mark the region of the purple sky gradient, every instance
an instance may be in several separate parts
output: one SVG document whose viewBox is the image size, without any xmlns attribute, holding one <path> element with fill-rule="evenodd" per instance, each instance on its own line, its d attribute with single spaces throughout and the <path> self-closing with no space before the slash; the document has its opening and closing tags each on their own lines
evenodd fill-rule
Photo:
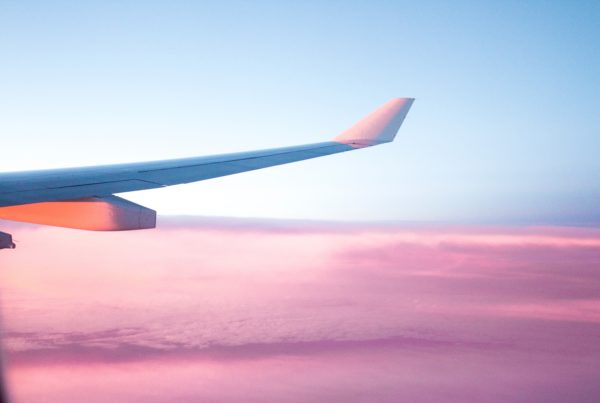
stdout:
<svg viewBox="0 0 600 403">
<path fill-rule="evenodd" d="M 0 256 L 9 386 L 15 401 L 88 402 L 121 401 L 356 401 L 592 401 L 600 399 L 600 229 L 548 227 L 540 228 L 361 225 L 275 221 L 168 218 L 157 231 L 107 234 L 19 225 L 20 249 Z"/>
</svg>

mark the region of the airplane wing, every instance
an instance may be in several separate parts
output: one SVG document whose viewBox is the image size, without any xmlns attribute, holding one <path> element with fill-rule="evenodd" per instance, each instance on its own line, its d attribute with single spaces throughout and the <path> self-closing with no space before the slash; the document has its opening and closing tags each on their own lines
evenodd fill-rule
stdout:
<svg viewBox="0 0 600 403">
<path fill-rule="evenodd" d="M 90 167 L 84 167 L 0 174 L 0 218 L 11 220 L 96 230 L 113 230 L 153 228 L 152 216 L 153 211 L 120 198 L 113 194 L 161 187 L 198 181 L 324 156 L 393 141 L 396 134 L 413 102 L 413 98 L 397 98 L 386 103 L 340 135 L 326 142 L 265 150 L 181 159 Z M 90 214 L 112 219 L 116 216 L 133 217 L 131 212 L 139 208 L 145 215 L 145 220 L 137 216 L 130 223 L 105 226 L 93 223 Z"/>
</svg>

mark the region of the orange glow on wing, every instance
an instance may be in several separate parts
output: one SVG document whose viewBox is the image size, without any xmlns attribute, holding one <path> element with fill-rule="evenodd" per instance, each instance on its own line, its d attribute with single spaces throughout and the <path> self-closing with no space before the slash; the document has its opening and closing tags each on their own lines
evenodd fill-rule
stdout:
<svg viewBox="0 0 600 403">
<path fill-rule="evenodd" d="M 105 198 L 94 197 L 63 201 L 37 203 L 5 207 L 0 208 L 0 218 L 8 220 L 87 230 L 102 231 L 115 231 L 154 228 L 156 220 L 156 213 L 152 210 L 115 196 L 103 197 Z"/>
</svg>

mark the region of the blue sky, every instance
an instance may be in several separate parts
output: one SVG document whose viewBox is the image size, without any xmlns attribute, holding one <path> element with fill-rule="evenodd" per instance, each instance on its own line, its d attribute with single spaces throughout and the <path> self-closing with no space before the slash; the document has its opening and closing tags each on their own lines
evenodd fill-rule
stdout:
<svg viewBox="0 0 600 403">
<path fill-rule="evenodd" d="M 6 171 L 191 156 L 315 142 L 330 138 L 385 101 L 398 95 L 417 98 L 395 144 L 169 189 L 130 194 L 128 198 L 166 214 L 184 214 L 348 220 L 414 220 L 469 222 L 590 224 L 600 222 L 600 101 L 600 5 L 596 2 L 571 1 L 487 2 L 251 2 L 68 2 L 3 1 L 0 5 L 0 130 L 3 142 L 0 169 Z"/>
</svg>

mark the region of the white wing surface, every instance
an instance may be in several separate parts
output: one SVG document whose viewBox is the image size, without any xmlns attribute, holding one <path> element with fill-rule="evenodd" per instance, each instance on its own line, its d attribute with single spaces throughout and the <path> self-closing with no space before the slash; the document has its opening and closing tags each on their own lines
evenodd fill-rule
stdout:
<svg viewBox="0 0 600 403">
<path fill-rule="evenodd" d="M 73 225 L 73 218 L 67 223 L 57 223 L 57 208 L 64 205 L 56 203 L 65 202 L 64 206 L 73 205 L 73 201 L 81 202 L 102 200 L 109 204 L 119 198 L 112 198 L 112 194 L 156 188 L 204 180 L 323 156 L 375 145 L 392 141 L 412 104 L 413 98 L 397 98 L 386 103 L 340 135 L 327 142 L 274 149 L 181 159 L 113 165 L 8 173 L 0 173 L 0 218 L 59 225 L 78 228 L 95 229 L 85 225 Z M 36 213 L 45 208 L 52 205 L 52 220 L 36 217 Z M 108 226 L 108 230 L 137 228 L 121 228 Z M 146 219 L 145 228 L 154 224 Z"/>
</svg>

